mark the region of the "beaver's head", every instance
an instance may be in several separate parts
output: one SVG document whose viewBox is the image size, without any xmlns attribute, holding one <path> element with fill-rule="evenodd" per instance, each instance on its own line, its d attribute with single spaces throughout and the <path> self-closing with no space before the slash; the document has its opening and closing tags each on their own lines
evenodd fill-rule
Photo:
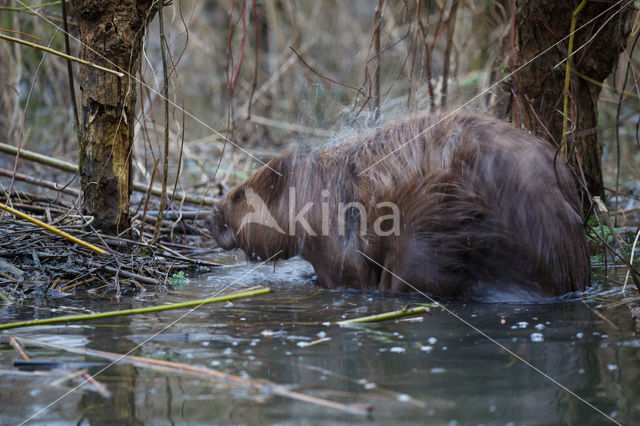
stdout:
<svg viewBox="0 0 640 426">
<path fill-rule="evenodd" d="M 294 237 L 287 234 L 288 212 L 288 196 L 287 171 L 288 157 L 282 157 L 273 160 L 259 170 L 245 182 L 236 186 L 226 194 L 214 208 L 209 220 L 209 227 L 212 235 L 220 247 L 226 250 L 240 248 L 251 258 L 256 259 L 281 258 L 295 255 L 289 245 Z"/>
</svg>

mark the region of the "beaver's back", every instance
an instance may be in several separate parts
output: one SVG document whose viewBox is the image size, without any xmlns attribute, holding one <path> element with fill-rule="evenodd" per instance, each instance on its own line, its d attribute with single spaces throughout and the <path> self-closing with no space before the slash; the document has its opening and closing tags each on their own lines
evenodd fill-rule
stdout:
<svg viewBox="0 0 640 426">
<path fill-rule="evenodd" d="M 386 237 L 384 244 L 387 265 L 393 265 L 394 274 L 422 290 L 441 295 L 456 295 L 474 292 L 474 286 L 519 286 L 547 295 L 555 295 L 583 289 L 589 283 L 589 260 L 579 198 L 569 169 L 548 143 L 493 119 L 460 113 L 444 118 L 436 116 L 408 120 L 377 131 L 367 139 L 362 140 L 353 158 L 360 172 L 361 186 L 369 187 L 375 201 L 391 198 L 398 205 L 402 215 L 401 235 L 397 237 Z M 406 287 L 402 280 L 396 278 L 391 286 L 395 291 Z M 386 151 L 377 165 L 373 154 L 377 154 L 382 146 Z"/>
</svg>

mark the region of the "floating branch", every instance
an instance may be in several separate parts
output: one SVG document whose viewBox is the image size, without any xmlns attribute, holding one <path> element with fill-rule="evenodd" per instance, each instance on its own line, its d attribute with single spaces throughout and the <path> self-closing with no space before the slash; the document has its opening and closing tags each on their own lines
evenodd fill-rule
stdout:
<svg viewBox="0 0 640 426">
<path fill-rule="evenodd" d="M 398 318 L 406 316 L 415 315 L 424 313 L 428 313 L 430 311 L 425 307 L 418 307 L 414 308 L 404 309 L 398 311 L 394 311 L 386 313 L 368 316 L 346 320 L 337 322 L 336 324 L 341 325 L 361 323 L 377 322 L 392 319 Z"/>
<path fill-rule="evenodd" d="M 132 315 L 149 313 L 184 308 L 197 307 L 205 304 L 221 302 L 264 294 L 270 292 L 270 288 L 259 288 L 251 291 L 237 292 L 222 296 L 211 298 L 201 299 L 159 306 L 152 306 L 143 308 L 114 311 L 110 311 L 93 314 L 64 316 L 52 318 L 36 320 L 17 322 L 5 324 L 0 324 L 0 330 L 23 327 L 50 324 L 99 319 L 120 316 Z"/>
<path fill-rule="evenodd" d="M 106 251 L 100 248 L 89 243 L 79 239 L 57 228 L 47 224 L 33 217 L 0 203 L 0 208 L 21 218 L 29 221 L 37 225 L 78 244 L 96 252 L 100 254 L 106 254 Z"/>
<path fill-rule="evenodd" d="M 189 375 L 199 379 L 213 379 L 232 384 L 249 387 L 258 392 L 269 393 L 346 412 L 351 414 L 367 416 L 374 408 L 367 404 L 345 404 L 293 391 L 282 385 L 264 380 L 254 380 L 225 373 L 207 368 L 194 366 L 187 364 L 103 351 L 64 346 L 39 340 L 16 336 L 15 338 L 20 341 L 42 347 L 62 350 L 73 353 L 103 358 L 111 360 L 115 363 L 125 363 L 144 368 L 148 368 L 158 371 L 183 375 Z"/>
<path fill-rule="evenodd" d="M 43 46 L 6 35 L 0 34 L 0 39 L 4 39 L 10 41 L 28 46 L 34 48 L 45 51 L 52 54 L 62 57 L 68 60 L 74 61 L 84 65 L 89 66 L 108 73 L 113 74 L 121 78 L 125 75 L 124 73 L 106 68 L 98 65 L 66 54 L 47 47 Z"/>
</svg>

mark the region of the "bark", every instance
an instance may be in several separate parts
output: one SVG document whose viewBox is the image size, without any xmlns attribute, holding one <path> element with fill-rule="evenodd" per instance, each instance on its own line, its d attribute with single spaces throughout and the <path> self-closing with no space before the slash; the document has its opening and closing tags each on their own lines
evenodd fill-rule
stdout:
<svg viewBox="0 0 640 426">
<path fill-rule="evenodd" d="M 129 198 L 132 188 L 132 175 L 131 171 L 134 130 L 134 117 L 136 98 L 136 83 L 133 77 L 137 72 L 141 52 L 142 40 L 147 25 L 157 11 L 151 0 L 75 0 L 75 12 L 82 43 L 80 57 L 108 68 L 124 72 L 126 76 L 121 78 L 89 67 L 80 67 L 80 84 L 82 92 L 82 137 L 80 143 L 80 158 L 79 165 L 83 191 L 85 212 L 95 217 L 94 225 L 105 232 L 114 233 L 129 228 Z"/>
<path fill-rule="evenodd" d="M 619 54 L 625 47 L 630 28 L 629 19 L 631 8 L 627 7 L 619 13 L 621 5 L 611 8 L 614 3 L 589 1 L 577 16 L 574 49 L 575 54 L 572 58 L 568 119 L 568 156 L 571 164 L 582 168 L 589 194 L 602 196 L 604 191 L 601 164 L 602 149 L 597 129 L 598 103 L 601 86 L 593 82 L 601 83 L 609 76 L 616 64 Z M 498 103 L 498 115 L 510 120 L 559 146 L 562 139 L 565 63 L 560 63 L 567 58 L 569 38 L 562 42 L 521 70 L 517 71 L 502 87 L 502 97 Z M 570 30 L 573 13 L 582 0 L 517 0 L 515 16 L 515 33 L 507 35 L 504 44 L 503 72 L 514 71 L 568 35 Z"/>
</svg>

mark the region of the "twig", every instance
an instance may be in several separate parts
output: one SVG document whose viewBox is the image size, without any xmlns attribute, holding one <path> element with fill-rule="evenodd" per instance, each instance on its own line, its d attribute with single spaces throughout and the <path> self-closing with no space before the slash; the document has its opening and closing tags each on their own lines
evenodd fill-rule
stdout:
<svg viewBox="0 0 640 426">
<path fill-rule="evenodd" d="M 620 127 L 619 122 L 621 112 L 622 104 L 625 98 L 624 91 L 625 86 L 626 86 L 631 66 L 631 60 L 629 60 L 624 74 L 624 79 L 621 88 L 621 90 L 616 107 L 615 135 L 616 145 L 616 169 L 615 192 L 614 224 L 614 226 L 617 226 L 618 222 L 619 192 L 621 165 Z M 638 41 L 638 36 L 636 36 L 630 51 L 632 56 Z M 634 85 L 635 87 L 637 84 L 637 79 Z M 614 78 L 614 87 L 615 85 L 615 76 Z"/>
<path fill-rule="evenodd" d="M 238 63 L 229 83 L 229 92 L 233 93 L 236 85 L 237 79 L 239 75 L 243 62 L 245 49 L 246 35 L 246 12 L 247 14 L 246 0 L 243 0 L 242 11 L 241 10 L 242 20 L 242 26 L 243 26 L 241 42 L 241 47 L 239 55 Z M 232 41 L 229 39 L 229 43 Z M 232 23 L 232 16 L 231 21 Z"/>
<path fill-rule="evenodd" d="M 72 163 L 59 160 L 31 151 L 20 149 L 20 158 L 32 161 L 72 173 L 78 173 L 78 166 Z M 218 202 L 215 198 L 185 193 L 182 191 L 177 191 L 175 196 L 180 197 L 184 196 L 184 201 L 190 204 L 201 204 L 211 206 Z M 0 143 L 0 151 L 12 155 L 16 155 L 19 150 L 15 147 L 4 143 Z M 133 189 L 137 192 L 145 193 L 149 190 L 149 186 L 143 183 L 139 183 L 133 182 Z M 151 187 L 151 194 L 155 196 L 162 196 L 162 189 L 157 187 Z"/>
<path fill-rule="evenodd" d="M 254 102 L 261 98 L 278 80 L 282 74 L 283 74 L 288 70 L 291 65 L 295 63 L 296 56 L 295 54 L 291 54 L 286 61 L 281 64 L 278 69 L 271 74 L 268 80 L 261 85 L 256 91 L 252 100 Z M 251 99 L 245 102 L 239 109 L 240 112 L 249 116 L 250 103 Z M 300 53 L 304 53 L 312 43 L 306 42 L 300 49 Z M 279 56 L 284 58 L 284 52 Z M 192 140 L 191 144 L 193 144 Z"/>
<path fill-rule="evenodd" d="M 619 327 L 615 327 L 617 326 L 609 319 L 601 313 L 588 304 L 585 300 L 583 300 L 583 304 L 593 312 L 593 313 L 604 321 L 616 331 L 620 331 Z"/>
<path fill-rule="evenodd" d="M 381 27 L 380 29 L 382 10 L 385 0 L 379 0 L 378 4 L 378 8 L 375 19 L 374 37 L 376 60 L 376 67 L 374 73 L 374 84 L 373 89 L 374 93 L 372 106 L 374 114 L 374 121 L 377 123 L 380 117 L 380 71 L 381 65 L 380 38 Z M 368 69 L 368 62 L 367 67 Z"/>
<path fill-rule="evenodd" d="M 1 258 L 0 259 L 0 271 L 3 271 L 9 274 L 13 280 L 14 279 L 20 280 L 22 279 L 24 275 L 24 271 L 16 267 L 11 263 Z"/>
<path fill-rule="evenodd" d="M 252 0 L 252 7 L 254 14 L 255 39 L 254 46 L 254 68 L 253 77 L 250 94 L 248 102 L 247 117 L 248 121 L 251 117 L 251 108 L 252 102 L 257 86 L 258 81 L 259 59 L 259 49 L 260 31 L 259 20 L 257 10 L 257 5 L 256 0 Z"/>
<path fill-rule="evenodd" d="M 568 154 L 568 148 L 566 144 L 568 121 L 568 112 L 569 90 L 571 67 L 571 61 L 570 59 L 573 53 L 575 30 L 576 23 L 578 14 L 582 11 L 588 0 L 583 0 L 573 13 L 571 24 L 567 54 L 567 60 L 565 68 L 564 96 L 563 105 L 563 123 L 561 143 L 561 151 L 564 157 L 566 158 Z"/>
<path fill-rule="evenodd" d="M 164 110 L 164 141 L 162 189 L 158 214 L 158 220 L 155 227 L 153 241 L 154 244 L 159 238 L 163 220 L 162 215 L 167 195 L 168 169 L 169 141 L 169 84 L 167 68 L 166 49 L 166 40 L 164 31 L 163 10 L 163 0 L 158 3 L 159 26 L 161 54 L 162 58 L 164 87 L 163 88 Z"/>
<path fill-rule="evenodd" d="M 167 247 L 163 244 L 158 243 L 158 246 L 175 258 L 199 265 L 209 266 L 213 267 L 220 266 L 220 264 L 200 259 L 192 259 L 178 252 Z M 165 253 L 164 256 L 168 256 Z"/>
<path fill-rule="evenodd" d="M 202 219 L 206 216 L 202 211 L 194 210 L 190 210 L 178 212 L 169 210 L 164 212 L 163 216 L 165 220 L 176 220 L 180 219 L 185 220 L 185 219 L 189 220 Z M 148 210 L 146 220 L 153 222 L 158 213 L 158 210 Z"/>
<path fill-rule="evenodd" d="M 125 363 L 144 368 L 150 368 L 157 371 L 179 374 L 186 374 L 201 379 L 214 379 L 241 386 L 247 386 L 259 392 L 266 392 L 293 399 L 326 407 L 357 415 L 369 415 L 373 408 L 367 404 L 345 404 L 304 394 L 290 390 L 284 386 L 264 380 L 253 380 L 202 367 L 198 367 L 186 364 L 162 360 L 89 349 L 65 346 L 20 336 L 15 338 L 25 343 L 29 343 L 37 346 L 56 349 L 78 354 L 99 357 L 111 360 L 115 362 Z"/>
<path fill-rule="evenodd" d="M 67 68 L 69 83 L 70 94 L 72 105 L 74 118 L 74 122 L 78 137 L 78 142 L 80 145 L 81 137 L 81 130 L 76 99 L 72 66 L 71 60 L 67 59 Z M 66 54 L 70 56 L 71 52 L 70 50 L 69 35 L 66 4 L 66 0 L 62 0 L 61 5 L 63 21 L 64 35 L 65 46 Z"/>
<path fill-rule="evenodd" d="M 436 111 L 435 96 L 432 74 L 432 55 L 435 45 L 439 38 L 442 30 L 444 15 L 447 7 L 443 4 L 439 5 L 440 11 L 432 41 L 426 49 L 425 56 L 426 77 L 428 85 L 428 89 L 430 98 L 430 110 L 432 113 Z M 426 8 L 427 18 L 427 26 L 429 26 L 430 15 L 429 4 Z M 426 33 L 424 36 L 426 42 Z"/>
<path fill-rule="evenodd" d="M 640 229 L 638 229 L 630 252 L 630 257 L 629 261 L 630 265 L 633 265 L 634 255 L 640 236 Z M 630 267 L 626 273 L 623 287 L 623 291 L 625 290 L 628 282 L 631 271 Z"/>
<path fill-rule="evenodd" d="M 102 249 L 84 241 L 77 238 L 69 234 L 30 216 L 14 209 L 1 203 L 0 204 L 0 208 L 21 218 L 29 221 L 37 225 L 78 244 L 83 246 L 100 254 L 106 254 L 106 251 Z"/>
<path fill-rule="evenodd" d="M 15 173 L 15 174 L 11 171 L 6 169 L 0 168 L 0 175 L 11 177 L 13 176 L 16 180 L 22 181 L 42 187 L 52 189 L 64 193 L 77 197 L 80 196 L 80 191 L 64 186 L 58 183 L 40 179 L 30 176 L 19 173 Z"/>
<path fill-rule="evenodd" d="M 18 7 L 1 7 L 0 10 L 13 11 L 19 12 L 24 11 L 28 11 L 31 9 L 37 9 L 44 8 L 48 6 L 58 5 L 61 1 L 51 1 L 53 2 L 44 3 L 37 5 L 26 6 Z"/>
<path fill-rule="evenodd" d="M 624 245 L 619 235 L 616 234 L 614 225 L 612 223 L 606 207 L 600 197 L 594 195 L 593 200 L 596 206 L 594 212 L 599 221 L 601 216 L 602 217 L 609 229 L 613 238 L 615 248 L 619 248 L 619 251 L 609 246 L 605 238 L 599 235 L 604 245 L 608 247 L 614 256 L 619 257 L 625 265 L 632 274 L 631 275 L 637 290 L 640 291 L 640 274 L 634 269 L 632 264 L 623 249 Z"/>
<path fill-rule="evenodd" d="M 89 279 L 77 282 L 78 283 L 69 284 L 63 287 L 58 290 L 60 292 L 64 292 L 84 284 L 88 284 L 89 283 L 97 280 L 99 278 L 95 277 L 94 277 L 89 278 Z"/>
<path fill-rule="evenodd" d="M 44 155 L 31 151 L 20 149 L 20 158 L 46 165 L 71 173 L 78 173 L 78 166 L 74 164 L 56 159 L 50 156 Z M 15 147 L 4 143 L 0 143 L 0 151 L 10 155 L 17 155 L 19 150 Z"/>
<path fill-rule="evenodd" d="M 451 50 L 453 43 L 453 37 L 458 6 L 458 0 L 453 0 L 449 14 L 446 21 L 447 30 L 446 49 L 445 47 L 441 92 L 441 109 L 445 111 L 448 94 L 447 95 L 450 63 Z"/>
<path fill-rule="evenodd" d="M 242 298 L 260 295 L 270 292 L 270 288 L 260 288 L 255 290 L 242 292 L 237 292 L 222 296 L 212 298 L 200 299 L 190 301 L 157 306 L 153 306 L 142 308 L 113 311 L 92 314 L 63 316 L 59 317 L 36 320 L 16 322 L 5 324 L 0 324 L 0 330 L 32 326 L 80 321 L 90 320 L 122 316 L 141 314 L 177 309 L 195 307 L 206 304 L 221 302 Z"/>
<path fill-rule="evenodd" d="M 107 265 L 103 265 L 103 269 L 113 274 L 122 276 L 126 278 L 133 278 L 146 284 L 155 285 L 159 284 L 159 281 L 146 276 L 124 270 Z"/>
<path fill-rule="evenodd" d="M 0 288 L 0 301 L 2 301 L 6 303 L 12 304 L 14 302 L 8 296 L 4 294 L 4 293 Z"/>
<path fill-rule="evenodd" d="M 143 241 L 144 229 L 145 224 L 145 220 L 147 217 L 148 207 L 151 195 L 151 191 L 150 190 L 153 186 L 157 172 L 158 168 L 158 160 L 154 160 L 154 166 L 150 182 L 149 190 L 146 192 L 141 223 L 140 236 L 140 240 Z M 157 211 L 156 215 L 160 215 L 164 209 L 161 209 Z"/>
<path fill-rule="evenodd" d="M 332 339 L 328 337 L 324 337 L 310 342 L 301 342 L 298 344 L 302 347 L 306 347 L 304 348 L 311 346 L 331 340 Z"/>
<path fill-rule="evenodd" d="M 9 340 L 10 345 L 18 352 L 23 359 L 28 361 L 31 359 L 24 349 L 20 344 L 14 337 L 10 337 Z"/>
<path fill-rule="evenodd" d="M 249 121 L 268 126 L 283 129 L 289 131 L 300 133 L 309 134 L 316 136 L 325 137 L 329 138 L 334 136 L 336 133 L 320 129 L 312 128 L 297 124 L 280 121 L 260 116 L 253 114 Z"/>
<path fill-rule="evenodd" d="M 73 371 L 72 374 L 54 381 L 50 385 L 54 386 L 62 384 L 65 381 L 71 380 L 78 377 L 81 377 L 87 382 L 94 386 L 99 393 L 105 398 L 109 398 L 111 394 L 106 388 L 106 387 L 97 381 L 85 370 L 80 370 L 78 371 Z M 11 345 L 20 355 L 25 361 L 31 361 L 31 358 L 29 356 L 19 343 L 14 337 L 10 337 L 9 341 Z"/>
<path fill-rule="evenodd" d="M 367 97 L 367 93 L 360 89 L 356 87 L 337 81 L 321 74 L 306 63 L 300 54 L 292 47 L 290 48 L 304 66 L 319 77 L 330 82 L 341 86 L 358 92 L 362 97 Z"/>
<path fill-rule="evenodd" d="M 4 39 L 10 41 L 21 44 L 47 52 L 67 59 L 73 61 L 80 63 L 84 65 L 89 66 L 108 73 L 113 74 L 121 78 L 125 75 L 124 73 L 106 68 L 90 62 L 63 53 L 50 48 L 33 43 L 9 36 L 4 35 L 0 33 L 0 39 Z"/>
</svg>

